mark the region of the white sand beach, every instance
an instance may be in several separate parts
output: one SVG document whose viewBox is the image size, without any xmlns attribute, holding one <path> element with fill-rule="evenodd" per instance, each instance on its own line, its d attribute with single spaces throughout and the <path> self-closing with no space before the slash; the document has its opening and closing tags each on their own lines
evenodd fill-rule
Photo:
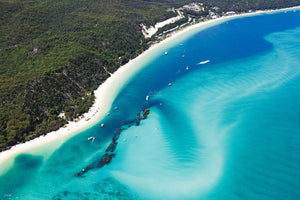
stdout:
<svg viewBox="0 0 300 200">
<path fill-rule="evenodd" d="M 145 37 L 145 38 L 149 38 L 153 36 L 158 30 L 158 29 L 163 27 L 168 24 L 173 23 L 185 17 L 179 12 L 178 11 L 178 16 L 171 18 L 168 19 L 164 21 L 160 22 L 159 22 L 153 26 L 151 26 L 148 28 L 143 24 L 141 24 L 141 25 L 143 29 L 142 31 Z"/>
<path fill-rule="evenodd" d="M 9 150 L 0 153 L 0 163 L 1 169 L 0 175 L 10 168 L 12 165 L 16 156 L 22 153 L 37 155 L 40 155 L 46 158 L 49 156 L 67 140 L 73 136 L 94 125 L 100 123 L 110 109 L 114 100 L 121 90 L 132 77 L 145 66 L 145 62 L 149 61 L 153 58 L 149 54 L 155 54 L 164 53 L 166 47 L 171 47 L 173 43 L 183 40 L 191 35 L 209 27 L 213 26 L 232 19 L 247 16 L 252 16 L 265 13 L 269 13 L 280 12 L 284 10 L 293 10 L 300 9 L 300 6 L 285 9 L 264 11 L 259 11 L 251 13 L 247 13 L 222 17 L 215 19 L 199 23 L 185 28 L 179 31 L 172 33 L 171 36 L 160 42 L 153 45 L 147 50 L 137 57 L 121 67 L 106 80 L 98 89 L 94 91 L 96 99 L 94 105 L 90 108 L 89 112 L 85 113 L 79 121 L 75 122 L 70 122 L 65 126 L 56 131 L 51 132 L 46 135 L 25 143 L 16 145 Z"/>
</svg>

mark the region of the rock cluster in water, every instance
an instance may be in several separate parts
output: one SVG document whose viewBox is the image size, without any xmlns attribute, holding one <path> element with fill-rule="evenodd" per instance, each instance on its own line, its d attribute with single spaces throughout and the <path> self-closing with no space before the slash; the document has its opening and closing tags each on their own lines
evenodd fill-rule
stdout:
<svg viewBox="0 0 300 200">
<path fill-rule="evenodd" d="M 116 155 L 114 152 L 116 148 L 118 143 L 117 142 L 122 131 L 134 125 L 138 126 L 139 124 L 140 126 L 140 121 L 146 119 L 150 112 L 150 111 L 147 107 L 145 110 L 144 108 L 140 114 L 139 112 L 136 116 L 136 119 L 125 122 L 120 125 L 121 126 L 115 133 L 113 137 L 111 142 L 106 149 L 104 155 L 102 155 L 99 161 L 96 161 L 84 168 L 79 172 L 74 175 L 77 177 L 78 177 L 82 176 L 90 170 L 96 168 L 101 168 L 106 165 L 110 163 L 111 161 Z M 123 127 L 126 125 L 126 128 Z"/>
</svg>

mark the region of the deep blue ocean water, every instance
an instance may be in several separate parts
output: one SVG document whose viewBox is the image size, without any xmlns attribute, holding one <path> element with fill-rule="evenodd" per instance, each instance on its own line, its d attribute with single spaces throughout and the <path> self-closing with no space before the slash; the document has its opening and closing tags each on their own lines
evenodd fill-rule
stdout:
<svg viewBox="0 0 300 200">
<path fill-rule="evenodd" d="M 224 199 L 264 199 L 300 199 L 300 14 L 299 10 L 236 19 L 214 26 L 162 47 L 160 52 L 149 55 L 153 59 L 140 65 L 147 65 L 131 79 L 116 98 L 109 115 L 95 126 L 75 136 L 67 141 L 49 157 L 22 154 L 16 157 L 13 167 L 0 177 L 0 199 L 207 199 L 211 200 Z M 122 123 L 136 118 L 136 114 L 146 107 L 150 107 L 150 113 L 146 120 L 142 120 L 139 126 L 124 127 L 115 151 L 116 155 L 108 166 L 88 171 L 82 178 L 73 176 L 79 171 L 99 159 Z M 96 136 L 94 143 L 86 139 L 92 136 Z M 203 65 L 198 63 L 207 60 L 211 61 Z M 105 123 L 104 129 L 99 125 Z M 148 94 L 149 100 L 144 99 Z"/>
</svg>

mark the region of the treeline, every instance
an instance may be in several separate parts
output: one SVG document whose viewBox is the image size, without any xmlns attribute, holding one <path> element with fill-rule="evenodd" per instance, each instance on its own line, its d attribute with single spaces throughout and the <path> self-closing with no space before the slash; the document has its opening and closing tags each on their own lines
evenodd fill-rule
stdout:
<svg viewBox="0 0 300 200">
<path fill-rule="evenodd" d="M 201 0 L 200 2 L 204 3 L 205 6 L 211 8 L 216 6 L 219 8 L 218 13 L 231 11 L 240 12 L 246 12 L 250 10 L 254 10 L 252 11 L 258 10 L 275 9 L 291 7 L 300 5 L 300 0 Z"/>
<path fill-rule="evenodd" d="M 116 70 L 121 66 L 148 48 L 150 39 L 146 40 L 142 34 L 140 24 L 153 25 L 158 22 L 177 15 L 178 14 L 166 9 L 173 7 L 177 8 L 195 1 L 189 0 L 107 0 L 54 0 L 50 1 L 36 0 L 25 1 L 13 0 L 0 0 L 0 150 L 18 143 L 23 142 L 57 129 L 62 126 L 68 121 L 77 118 L 89 109 L 94 100 L 93 91 Z M 219 6 L 221 11 L 244 11 L 250 9 L 261 9 L 278 8 L 299 5 L 299 1 L 293 0 L 288 1 L 278 0 L 261 1 L 257 0 L 250 1 L 240 0 L 231 1 L 227 0 L 202 0 L 206 7 Z M 183 18 L 179 23 L 184 22 Z"/>
<path fill-rule="evenodd" d="M 175 13 L 166 11 L 169 6 L 168 2 L 131 0 L 131 1 L 86 0 L 82 1 L 66 0 L 43 1 L 39 0 L 26 1 L 0 0 L 0 136 L 0 150 L 18 143 L 23 142 L 57 129 L 62 126 L 68 121 L 76 119 L 90 108 L 94 100 L 93 91 L 116 70 L 121 66 L 148 48 L 147 42 L 142 35 L 140 24 L 145 23 L 149 25 L 176 15 Z"/>
<path fill-rule="evenodd" d="M 157 36 L 160 38 L 164 32 L 170 30 L 187 22 L 189 17 L 196 21 L 200 21 L 204 20 L 211 19 L 211 12 L 218 15 L 218 16 L 222 16 L 226 14 L 226 12 L 233 11 L 237 13 L 241 13 L 246 12 L 259 10 L 274 9 L 284 8 L 296 6 L 300 5 L 300 0 L 294 0 L 290 1 L 284 0 L 263 0 L 265 1 L 257 0 L 250 0 L 252 1 L 244 0 L 203 0 L 199 1 L 193 1 L 193 3 L 198 3 L 204 10 L 196 11 L 192 9 L 181 9 L 180 11 L 184 14 L 185 18 L 179 20 L 174 23 L 166 25 L 158 30 L 152 40 L 155 40 Z"/>
<path fill-rule="evenodd" d="M 188 22 L 188 17 L 185 17 L 173 23 L 165 25 L 164 27 L 158 29 L 158 32 L 157 30 L 156 35 L 158 35 L 164 32 L 165 31 L 167 31 L 171 29 L 176 28 L 176 27 L 181 25 L 187 22 Z"/>
</svg>

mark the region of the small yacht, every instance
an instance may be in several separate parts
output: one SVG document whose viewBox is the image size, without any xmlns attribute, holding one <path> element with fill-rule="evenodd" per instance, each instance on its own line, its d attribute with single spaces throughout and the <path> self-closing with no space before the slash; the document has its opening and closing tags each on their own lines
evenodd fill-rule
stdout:
<svg viewBox="0 0 300 200">
<path fill-rule="evenodd" d="M 186 70 L 189 70 L 189 67 L 187 65 Z"/>
<path fill-rule="evenodd" d="M 210 62 L 210 60 L 206 60 L 206 61 L 199 62 L 198 64 L 205 64 L 209 62 Z"/>
<path fill-rule="evenodd" d="M 171 83 L 169 83 L 168 86 L 169 87 L 173 84 Z"/>
<path fill-rule="evenodd" d="M 94 137 L 89 137 L 88 140 L 94 140 L 96 138 Z"/>
<path fill-rule="evenodd" d="M 149 96 L 147 94 L 146 98 L 147 102 L 149 100 Z"/>
<path fill-rule="evenodd" d="M 101 127 L 103 128 L 104 127 L 104 123 L 101 123 Z"/>
<path fill-rule="evenodd" d="M 169 52 L 165 51 L 165 55 L 169 54 L 167 53 Z"/>
</svg>

